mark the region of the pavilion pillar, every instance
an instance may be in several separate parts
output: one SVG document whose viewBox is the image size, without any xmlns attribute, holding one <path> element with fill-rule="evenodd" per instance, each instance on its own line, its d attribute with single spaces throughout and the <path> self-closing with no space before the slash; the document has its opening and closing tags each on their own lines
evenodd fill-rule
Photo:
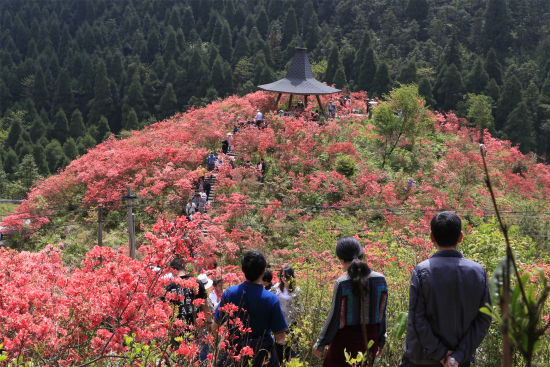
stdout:
<svg viewBox="0 0 550 367">
<path fill-rule="evenodd" d="M 287 111 L 288 110 L 290 110 L 292 103 L 293 98 L 293 94 L 290 94 L 288 105 Z"/>
<path fill-rule="evenodd" d="M 307 107 L 308 101 L 308 95 L 304 95 L 304 107 L 308 108 Z"/>
<path fill-rule="evenodd" d="M 319 95 L 316 95 L 316 98 L 320 109 L 322 114 L 326 117 L 326 114 L 324 108 L 320 99 Z"/>
<path fill-rule="evenodd" d="M 275 105 L 276 110 L 278 108 L 278 104 L 281 98 L 282 94 L 283 93 L 279 93 L 276 100 Z"/>
</svg>

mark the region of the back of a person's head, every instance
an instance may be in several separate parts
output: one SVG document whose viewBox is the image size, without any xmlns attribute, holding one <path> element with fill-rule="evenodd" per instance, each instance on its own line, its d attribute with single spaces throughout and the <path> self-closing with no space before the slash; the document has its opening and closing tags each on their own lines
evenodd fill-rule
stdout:
<svg viewBox="0 0 550 367">
<path fill-rule="evenodd" d="M 180 257 L 177 257 L 170 261 L 170 268 L 174 269 L 175 270 L 180 271 L 185 269 L 185 266 L 184 259 Z"/>
<path fill-rule="evenodd" d="M 337 241 L 336 250 L 337 257 L 345 262 L 351 262 L 347 270 L 348 276 L 352 281 L 353 287 L 353 291 L 356 295 L 365 294 L 365 291 L 368 287 L 368 278 L 371 272 L 371 270 L 367 264 L 363 261 L 364 255 L 364 251 L 358 240 L 354 237 L 349 236 L 341 238 Z"/>
<path fill-rule="evenodd" d="M 266 268 L 267 263 L 265 258 L 261 252 L 254 250 L 250 250 L 245 253 L 242 257 L 241 262 L 242 270 L 245 276 L 248 281 L 256 281 L 262 274 Z"/>
<path fill-rule="evenodd" d="M 445 211 L 439 213 L 433 217 L 430 224 L 433 237 L 439 246 L 444 247 L 454 247 L 457 245 L 461 232 L 462 227 L 461 224 L 461 219 L 454 213 L 449 211 Z"/>
</svg>

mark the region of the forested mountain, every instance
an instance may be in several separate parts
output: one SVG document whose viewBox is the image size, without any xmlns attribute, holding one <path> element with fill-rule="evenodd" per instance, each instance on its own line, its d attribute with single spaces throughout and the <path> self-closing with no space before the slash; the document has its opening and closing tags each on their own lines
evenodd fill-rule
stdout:
<svg viewBox="0 0 550 367">
<path fill-rule="evenodd" d="M 320 80 L 353 90 L 367 90 L 370 96 L 381 96 L 397 83 L 418 83 L 422 94 L 433 107 L 441 111 L 453 110 L 481 127 L 487 127 L 500 136 L 521 144 L 521 150 L 550 156 L 550 2 L 543 0 L 445 0 L 222 0 L 125 0 L 113 1 L 91 0 L 34 1 L 5 0 L 0 3 L 0 141 L 1 147 L 0 196 L 19 196 L 37 176 L 54 172 L 110 134 L 133 129 L 219 97 L 253 91 L 257 85 L 280 77 L 300 40 L 301 30 L 315 72 Z M 5 192 L 6 177 L 20 185 Z"/>
</svg>

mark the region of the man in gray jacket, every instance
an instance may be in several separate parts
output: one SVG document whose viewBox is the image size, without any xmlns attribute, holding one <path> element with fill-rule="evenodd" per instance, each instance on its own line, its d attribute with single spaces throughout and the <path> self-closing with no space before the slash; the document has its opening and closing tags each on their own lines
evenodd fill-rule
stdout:
<svg viewBox="0 0 550 367">
<path fill-rule="evenodd" d="M 486 272 L 480 264 L 464 258 L 456 248 L 463 238 L 460 218 L 454 213 L 446 211 L 438 214 L 431 220 L 431 239 L 438 251 L 429 259 L 420 263 L 412 272 L 410 288 L 409 311 L 405 349 L 401 367 L 432 366 L 458 367 L 469 366 L 474 357 L 475 351 L 487 333 L 491 321 L 490 317 L 480 312 L 480 308 L 490 302 L 490 297 Z"/>
</svg>

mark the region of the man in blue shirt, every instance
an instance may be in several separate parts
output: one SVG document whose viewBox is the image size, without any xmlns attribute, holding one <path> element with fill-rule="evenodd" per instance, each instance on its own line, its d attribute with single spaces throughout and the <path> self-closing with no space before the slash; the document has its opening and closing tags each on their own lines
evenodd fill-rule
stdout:
<svg viewBox="0 0 550 367">
<path fill-rule="evenodd" d="M 467 367 L 473 359 L 476 350 L 487 333 L 491 321 L 490 317 L 480 312 L 480 308 L 490 302 L 487 274 L 480 264 L 464 258 L 456 248 L 463 238 L 460 218 L 454 213 L 447 211 L 438 214 L 431 220 L 431 239 L 438 251 L 429 259 L 420 263 L 413 271 L 411 278 L 408 322 L 404 356 L 400 367 Z"/>
<path fill-rule="evenodd" d="M 285 344 L 285 332 L 288 328 L 281 309 L 278 298 L 272 293 L 265 290 L 262 280 L 267 264 L 263 254 L 258 251 L 246 251 L 241 260 L 241 267 L 247 281 L 229 288 L 223 295 L 221 301 L 216 310 L 214 317 L 214 331 L 229 318 L 222 310 L 225 305 L 232 304 L 239 307 L 237 315 L 246 327 L 250 327 L 251 331 L 248 335 L 239 335 L 239 349 L 245 346 L 251 347 L 255 353 L 252 366 L 265 366 L 278 367 L 279 365 L 272 333 L 276 344 Z"/>
</svg>

